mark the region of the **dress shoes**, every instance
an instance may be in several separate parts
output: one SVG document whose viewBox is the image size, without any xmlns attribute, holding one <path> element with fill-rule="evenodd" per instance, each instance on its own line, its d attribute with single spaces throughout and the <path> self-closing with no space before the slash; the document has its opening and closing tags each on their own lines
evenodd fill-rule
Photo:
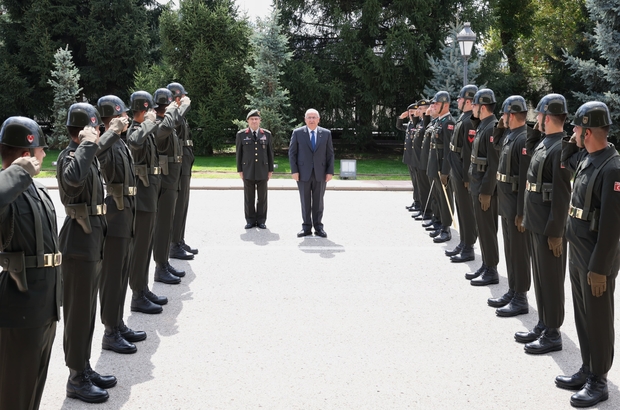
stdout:
<svg viewBox="0 0 620 410">
<path fill-rule="evenodd" d="M 511 301 L 515 294 L 515 290 L 509 289 L 508 292 L 507 292 L 498 298 L 489 298 L 487 302 L 490 307 L 500 308 L 505 306 Z"/>
<path fill-rule="evenodd" d="M 608 399 L 609 395 L 606 377 L 598 377 L 595 375 L 590 375 L 582 389 L 571 396 L 570 402 L 573 407 L 590 407 Z"/>
<path fill-rule="evenodd" d="M 485 286 L 499 283 L 499 276 L 496 267 L 487 267 L 487 269 L 478 277 L 471 280 L 470 283 L 473 286 Z"/>
<path fill-rule="evenodd" d="M 425 228 L 433 226 L 438 223 L 432 219 L 427 222 L 422 223 L 422 227 Z"/>
<path fill-rule="evenodd" d="M 245 229 L 250 229 L 254 227 L 256 225 L 253 223 L 247 223 L 244 228 Z"/>
<path fill-rule="evenodd" d="M 163 296 L 159 296 L 155 294 L 146 286 L 144 289 L 144 296 L 149 300 L 154 303 L 158 305 L 164 305 L 168 303 L 168 301 L 167 297 Z"/>
<path fill-rule="evenodd" d="M 520 315 L 529 313 L 529 306 L 527 297 L 527 293 L 523 292 L 517 292 L 508 304 L 496 310 L 496 315 L 502 317 L 512 317 Z"/>
<path fill-rule="evenodd" d="M 542 333 L 540 337 L 536 340 L 532 342 L 526 344 L 524 347 L 525 352 L 531 354 L 543 354 L 555 351 L 559 351 L 562 350 L 562 339 L 558 328 L 546 328 Z"/>
<path fill-rule="evenodd" d="M 531 331 L 521 332 L 516 332 L 514 336 L 515 340 L 520 343 L 529 343 L 534 341 L 538 339 L 546 328 L 546 327 L 540 320 L 535 327 Z"/>
<path fill-rule="evenodd" d="M 428 220 L 432 219 L 432 215 L 428 213 L 424 214 L 421 214 L 417 216 L 411 216 L 416 220 Z"/>
<path fill-rule="evenodd" d="M 171 258 L 183 260 L 190 260 L 194 259 L 194 254 L 191 253 L 186 251 L 182 248 L 180 243 L 172 243 L 171 245 L 170 243 L 169 257 Z"/>
<path fill-rule="evenodd" d="M 437 229 L 429 233 L 429 236 L 432 238 L 438 237 L 441 233 L 442 232 L 441 229 Z"/>
<path fill-rule="evenodd" d="M 301 231 L 297 233 L 297 237 L 299 238 L 312 235 L 312 231 L 308 230 L 301 230 Z"/>
<path fill-rule="evenodd" d="M 464 246 L 464 243 L 460 242 L 453 250 L 447 250 L 444 252 L 446 256 L 450 257 L 453 256 L 460 254 Z"/>
<path fill-rule="evenodd" d="M 131 311 L 144 313 L 149 314 L 158 314 L 162 312 L 163 308 L 157 304 L 154 303 L 146 297 L 144 292 L 135 292 L 132 296 L 131 304 L 130 307 Z"/>
<path fill-rule="evenodd" d="M 258 223 L 257 226 L 260 229 L 267 229 L 266 225 L 263 223 Z"/>
<path fill-rule="evenodd" d="M 555 378 L 555 383 L 557 387 L 568 390 L 581 390 L 587 382 L 587 378 L 592 374 L 587 366 L 582 366 L 577 373 L 569 376 L 560 375 Z"/>
<path fill-rule="evenodd" d="M 117 383 L 116 377 L 111 375 L 105 376 L 98 373 L 91 368 L 90 363 L 88 363 L 85 371 L 89 376 L 90 379 L 94 385 L 102 389 L 106 389 L 114 387 Z"/>
<path fill-rule="evenodd" d="M 136 331 L 131 329 L 127 327 L 125 323 L 121 322 L 121 324 L 118 328 L 122 338 L 131 343 L 133 343 L 145 340 L 147 336 L 146 332 L 142 331 Z"/>
<path fill-rule="evenodd" d="M 154 277 L 154 281 L 163 283 L 168 284 L 178 284 L 182 281 L 180 278 L 174 275 L 169 272 L 165 265 L 163 266 L 156 266 Z"/>
<path fill-rule="evenodd" d="M 464 245 L 463 249 L 461 250 L 460 254 L 455 255 L 450 257 L 451 262 L 455 263 L 459 263 L 471 261 L 475 260 L 475 254 L 474 250 L 473 245 Z"/>
<path fill-rule="evenodd" d="M 420 216 L 424 213 L 420 210 L 415 211 L 412 215 L 411 213 L 411 217 L 415 219 L 416 218 L 419 216 Z"/>
<path fill-rule="evenodd" d="M 195 255 L 199 253 L 198 249 L 194 248 L 191 248 L 188 244 L 187 245 L 183 239 L 180 243 L 182 248 L 186 251 Z"/>
<path fill-rule="evenodd" d="M 167 262 L 166 264 L 166 268 L 168 271 L 170 273 L 175 276 L 180 278 L 185 276 L 186 275 L 185 271 L 181 270 L 175 268 Z"/>
<path fill-rule="evenodd" d="M 95 385 L 90 378 L 87 370 L 79 371 L 70 369 L 70 375 L 66 385 L 66 393 L 67 397 L 81 400 L 88 403 L 99 403 L 104 402 L 110 397 L 107 391 Z"/>
<path fill-rule="evenodd" d="M 487 266 L 483 263 L 477 271 L 468 273 L 465 274 L 465 278 L 468 280 L 471 280 L 480 276 L 487 268 Z"/>
<path fill-rule="evenodd" d="M 119 331 L 115 328 L 111 333 L 105 332 L 102 341 L 102 348 L 105 350 L 110 350 L 122 354 L 132 354 L 137 352 L 137 348 L 134 344 L 130 343 L 121 336 Z"/>
<path fill-rule="evenodd" d="M 319 230 L 315 230 L 315 235 L 323 238 L 327 238 L 327 233 L 322 229 L 317 229 Z"/>
<path fill-rule="evenodd" d="M 439 235 L 435 237 L 434 236 L 433 242 L 436 243 L 443 243 L 448 241 L 452 239 L 451 233 L 449 228 L 447 228 L 441 230 Z"/>
<path fill-rule="evenodd" d="M 431 225 L 425 228 L 426 231 L 434 231 L 442 228 L 442 225 L 440 223 L 436 222 Z"/>
</svg>

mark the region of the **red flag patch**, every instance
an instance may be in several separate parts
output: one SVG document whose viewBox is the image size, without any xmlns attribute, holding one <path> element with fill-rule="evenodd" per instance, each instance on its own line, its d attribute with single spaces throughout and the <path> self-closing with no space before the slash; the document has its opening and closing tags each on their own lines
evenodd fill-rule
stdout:
<svg viewBox="0 0 620 410">
<path fill-rule="evenodd" d="M 494 141 L 494 137 L 492 136 L 490 136 L 490 142 L 493 142 Z"/>
<path fill-rule="evenodd" d="M 30 134 L 31 135 L 27 135 L 27 137 L 26 137 L 29 143 L 32 144 L 34 141 L 34 137 L 35 139 L 34 135 Z"/>
<path fill-rule="evenodd" d="M 527 150 L 524 146 L 524 148 L 522 148 L 522 155 L 527 155 Z"/>
<path fill-rule="evenodd" d="M 468 134 L 474 136 L 476 132 L 476 130 L 472 129 L 470 130 L 469 130 Z"/>
<path fill-rule="evenodd" d="M 620 182 L 615 182 L 614 185 L 614 191 L 620 192 Z"/>
<path fill-rule="evenodd" d="M 447 126 L 448 130 L 454 130 L 454 125 L 452 124 L 448 124 Z"/>
</svg>

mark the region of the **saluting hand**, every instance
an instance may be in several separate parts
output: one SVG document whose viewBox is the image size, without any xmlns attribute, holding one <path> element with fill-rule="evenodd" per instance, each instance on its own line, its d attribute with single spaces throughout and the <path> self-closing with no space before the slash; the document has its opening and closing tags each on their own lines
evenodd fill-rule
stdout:
<svg viewBox="0 0 620 410">
<path fill-rule="evenodd" d="M 402 113 L 399 117 L 400 119 L 404 119 L 408 117 L 408 111 L 406 111 Z"/>
<path fill-rule="evenodd" d="M 32 177 L 40 173 L 41 169 L 41 165 L 39 161 L 38 161 L 36 157 L 32 157 L 20 157 L 13 161 L 11 165 L 15 165 L 20 166 Z"/>
<path fill-rule="evenodd" d="M 94 127 L 90 126 L 86 126 L 79 132 L 78 136 L 80 143 L 84 142 L 85 141 L 96 143 L 99 136 L 99 135 L 97 131 Z"/>
<path fill-rule="evenodd" d="M 111 130 L 116 134 L 120 134 L 123 132 L 127 129 L 129 125 L 129 121 L 127 117 L 116 117 L 118 118 L 114 118 L 110 121 L 109 128 Z"/>
<path fill-rule="evenodd" d="M 596 297 L 600 297 L 606 290 L 606 276 L 590 271 L 587 275 L 587 281 L 590 286 L 592 291 L 592 295 Z"/>
<path fill-rule="evenodd" d="M 156 122 L 156 114 L 154 110 L 153 109 L 149 109 L 146 113 L 144 118 L 146 119 L 144 120 L 148 120 L 154 123 Z"/>
<path fill-rule="evenodd" d="M 191 103 L 191 101 L 189 97 L 185 96 L 180 99 L 180 105 L 190 105 Z"/>
</svg>

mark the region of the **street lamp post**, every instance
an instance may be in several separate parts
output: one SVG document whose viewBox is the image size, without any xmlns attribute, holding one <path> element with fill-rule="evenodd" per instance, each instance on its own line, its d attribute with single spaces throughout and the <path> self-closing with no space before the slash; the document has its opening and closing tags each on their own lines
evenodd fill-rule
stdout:
<svg viewBox="0 0 620 410">
<path fill-rule="evenodd" d="M 476 34 L 472 31 L 470 26 L 470 22 L 465 22 L 464 27 L 457 35 L 457 40 L 459 43 L 461 54 L 464 59 L 463 80 L 463 84 L 465 87 L 468 83 L 467 75 L 468 65 L 468 60 L 471 55 L 474 43 L 476 39 Z"/>
</svg>

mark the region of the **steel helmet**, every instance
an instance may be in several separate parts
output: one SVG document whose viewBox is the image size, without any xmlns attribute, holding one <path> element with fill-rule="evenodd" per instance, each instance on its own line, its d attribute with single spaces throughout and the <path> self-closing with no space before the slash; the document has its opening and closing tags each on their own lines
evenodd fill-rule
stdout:
<svg viewBox="0 0 620 410">
<path fill-rule="evenodd" d="M 108 95 L 100 98 L 97 103 L 97 108 L 99 112 L 101 117 L 112 117 L 121 115 L 124 112 L 128 111 L 124 103 L 119 97 L 112 95 Z"/>
<path fill-rule="evenodd" d="M 68 111 L 66 126 L 80 127 L 82 128 L 88 126 L 96 127 L 103 124 L 98 110 L 93 106 L 87 103 L 76 103 L 71 105 Z"/>
<path fill-rule="evenodd" d="M 608 126 L 612 124 L 612 122 L 609 110 L 605 103 L 597 101 L 592 101 L 584 104 L 579 107 L 571 124 L 574 125 L 586 128 L 598 128 Z"/>
<path fill-rule="evenodd" d="M 40 126 L 33 120 L 29 118 L 20 116 L 14 116 L 5 120 L 0 131 L 0 144 L 14 147 L 25 148 L 36 148 L 38 147 L 47 148 L 46 138 Z"/>
<path fill-rule="evenodd" d="M 502 113 L 519 113 L 528 111 L 527 106 L 525 99 L 521 96 L 517 95 L 514 95 L 507 98 L 504 102 L 502 106 Z"/>
<path fill-rule="evenodd" d="M 178 82 L 175 82 L 168 84 L 166 88 L 171 91 L 174 97 L 182 97 L 183 95 L 187 95 L 187 93 L 183 86 L 179 83 Z"/>
<path fill-rule="evenodd" d="M 137 91 L 132 94 L 130 98 L 130 106 L 132 111 L 145 111 L 149 109 L 154 107 L 153 96 L 152 98 L 151 94 L 145 91 Z"/>
<path fill-rule="evenodd" d="M 494 93 L 491 89 L 479 89 L 474 96 L 473 100 L 473 104 L 483 105 L 487 105 L 496 103 L 496 101 Z"/>
<path fill-rule="evenodd" d="M 157 108 L 160 106 L 166 106 L 170 104 L 173 100 L 173 95 L 171 91 L 166 88 L 160 88 L 155 91 L 154 96 L 155 107 L 153 108 Z"/>
<path fill-rule="evenodd" d="M 463 87 L 459 93 L 458 98 L 471 99 L 473 99 L 475 95 L 478 91 L 478 87 L 474 85 L 467 85 Z"/>
<path fill-rule="evenodd" d="M 548 94 L 542 98 L 536 108 L 536 112 L 541 113 L 547 115 L 560 115 L 568 113 L 567 107 L 566 100 L 563 95 L 557 94 Z"/>
</svg>

